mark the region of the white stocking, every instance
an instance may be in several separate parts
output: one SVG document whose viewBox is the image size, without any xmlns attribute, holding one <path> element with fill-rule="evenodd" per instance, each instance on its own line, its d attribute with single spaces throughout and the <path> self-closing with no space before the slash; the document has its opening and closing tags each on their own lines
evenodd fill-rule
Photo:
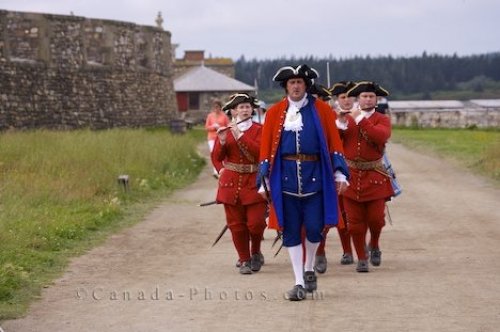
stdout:
<svg viewBox="0 0 500 332">
<path fill-rule="evenodd" d="M 305 242 L 305 254 L 306 258 L 304 268 L 305 271 L 314 271 L 313 267 L 315 260 L 317 250 L 320 244 L 320 242 L 312 243 L 306 237 Z"/>
<path fill-rule="evenodd" d="M 295 285 L 300 285 L 304 287 L 303 270 L 303 255 L 302 244 L 301 246 L 300 244 L 292 247 L 287 247 L 292 265 L 295 277 Z"/>
</svg>

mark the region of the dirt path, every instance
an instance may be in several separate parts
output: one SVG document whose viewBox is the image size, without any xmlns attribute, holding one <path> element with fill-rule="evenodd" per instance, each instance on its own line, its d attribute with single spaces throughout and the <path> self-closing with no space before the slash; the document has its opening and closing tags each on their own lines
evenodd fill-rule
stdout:
<svg viewBox="0 0 500 332">
<path fill-rule="evenodd" d="M 340 247 L 336 232 L 331 232 L 327 246 L 329 270 L 319 277 L 319 292 L 316 298 L 294 304 L 283 299 L 283 292 L 293 286 L 293 278 L 286 249 L 275 259 L 270 248 L 273 232 L 266 232 L 263 248 L 266 263 L 261 272 L 248 276 L 239 275 L 234 265 L 236 256 L 228 233 L 213 249 L 211 244 L 223 225 L 224 216 L 222 206 L 197 207 L 198 203 L 213 200 L 216 184 L 207 167 L 195 184 L 178 192 L 157 208 L 141 223 L 109 238 L 105 244 L 74 260 L 63 277 L 45 290 L 40 301 L 32 305 L 27 317 L 2 323 L 5 332 L 39 331 L 229 331 L 288 331 L 294 329 L 298 331 L 500 331 L 500 213 L 498 209 L 500 192 L 482 179 L 466 174 L 438 159 L 418 154 L 397 145 L 391 145 L 390 154 L 405 192 L 390 206 L 394 226 L 387 225 L 382 236 L 383 264 L 366 275 L 356 273 L 353 266 L 339 265 Z"/>
</svg>

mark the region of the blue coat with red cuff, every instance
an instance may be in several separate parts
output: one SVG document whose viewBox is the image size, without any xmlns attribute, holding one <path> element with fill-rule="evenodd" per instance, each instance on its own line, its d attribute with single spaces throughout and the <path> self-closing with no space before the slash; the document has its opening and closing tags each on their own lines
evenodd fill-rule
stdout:
<svg viewBox="0 0 500 332">
<path fill-rule="evenodd" d="M 316 176 L 320 182 L 319 185 L 313 181 L 313 175 L 308 176 L 307 183 L 305 190 L 321 191 L 323 198 L 325 225 L 334 226 L 339 223 L 338 200 L 335 183 L 334 173 L 337 169 L 348 177 L 348 170 L 344 159 L 342 146 L 335 123 L 336 115 L 327 104 L 308 95 L 308 103 L 300 112 L 311 112 L 303 117 L 304 121 L 311 121 L 303 126 L 310 132 L 314 132 L 318 134 L 311 142 L 309 153 L 318 153 L 320 165 L 319 169 L 320 173 Z M 289 101 L 285 98 L 270 108 L 266 114 L 266 120 L 264 124 L 260 154 L 260 176 L 269 176 L 270 188 L 272 201 L 270 211 L 269 228 L 279 229 L 283 227 L 283 210 L 282 197 L 283 191 L 296 190 L 297 183 L 286 184 L 286 174 L 282 174 L 282 163 L 288 161 L 282 160 L 281 156 L 293 151 L 293 149 L 288 142 L 289 134 L 283 135 L 283 126 Z M 308 153 L 308 151 L 295 151 L 297 153 Z M 307 146 L 307 137 L 304 137 L 304 142 Z"/>
</svg>

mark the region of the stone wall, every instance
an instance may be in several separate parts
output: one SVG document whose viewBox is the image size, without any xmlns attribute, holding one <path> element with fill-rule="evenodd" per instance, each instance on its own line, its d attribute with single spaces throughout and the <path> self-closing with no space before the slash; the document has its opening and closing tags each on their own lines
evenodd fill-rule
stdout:
<svg viewBox="0 0 500 332">
<path fill-rule="evenodd" d="M 59 129 L 69 129 L 86 127 L 94 129 L 117 127 L 133 127 L 166 125 L 177 116 L 177 106 L 173 89 L 173 71 L 171 49 L 171 33 L 158 28 L 117 21 L 89 19 L 83 17 L 4 11 L 0 11 L 0 129 L 14 128 L 19 129 L 44 128 Z"/>
<path fill-rule="evenodd" d="M 400 110 L 402 109 L 390 109 L 391 120 L 393 125 L 412 127 L 435 128 L 466 128 L 470 127 L 487 128 L 500 128 L 500 108 L 470 108 L 466 107 L 461 109 L 428 109 L 424 110 L 414 109 Z"/>
</svg>

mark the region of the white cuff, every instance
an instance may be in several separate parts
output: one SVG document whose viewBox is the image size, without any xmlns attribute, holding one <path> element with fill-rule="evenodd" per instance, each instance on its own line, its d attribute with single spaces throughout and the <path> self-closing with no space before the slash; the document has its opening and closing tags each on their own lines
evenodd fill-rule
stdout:
<svg viewBox="0 0 500 332">
<path fill-rule="evenodd" d="M 261 194 L 266 192 L 265 188 L 263 184 L 262 183 L 258 190 L 258 193 Z M 266 184 L 267 188 L 269 188 L 269 180 L 265 177 L 264 176 L 264 180 Z"/>
<path fill-rule="evenodd" d="M 349 184 L 345 175 L 341 171 L 337 170 L 334 174 L 335 180 L 337 182 L 343 182 L 347 183 L 348 186 Z"/>
<path fill-rule="evenodd" d="M 338 129 L 343 130 L 347 130 L 348 126 L 348 122 L 347 121 L 345 122 L 340 122 L 337 118 L 336 121 L 336 125 Z"/>
</svg>

